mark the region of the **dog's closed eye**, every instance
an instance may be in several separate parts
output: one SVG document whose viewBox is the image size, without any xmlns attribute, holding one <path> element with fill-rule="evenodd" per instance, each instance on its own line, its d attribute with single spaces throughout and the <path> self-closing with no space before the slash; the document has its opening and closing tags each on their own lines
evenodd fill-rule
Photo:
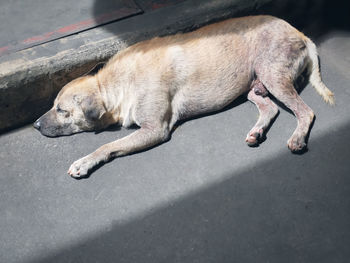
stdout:
<svg viewBox="0 0 350 263">
<path fill-rule="evenodd" d="M 56 107 L 56 111 L 60 114 L 62 114 L 66 117 L 70 116 L 69 115 L 69 111 L 65 110 L 64 110 L 59 106 L 61 105 L 57 105 Z"/>
</svg>

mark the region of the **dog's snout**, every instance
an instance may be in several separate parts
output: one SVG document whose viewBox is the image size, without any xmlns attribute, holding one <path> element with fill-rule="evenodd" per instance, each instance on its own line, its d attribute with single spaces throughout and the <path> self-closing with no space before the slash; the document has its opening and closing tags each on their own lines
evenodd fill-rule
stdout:
<svg viewBox="0 0 350 263">
<path fill-rule="evenodd" d="M 36 120 L 38 121 L 35 121 L 33 125 L 35 129 L 36 128 L 38 130 L 40 130 L 40 119 Z"/>
</svg>

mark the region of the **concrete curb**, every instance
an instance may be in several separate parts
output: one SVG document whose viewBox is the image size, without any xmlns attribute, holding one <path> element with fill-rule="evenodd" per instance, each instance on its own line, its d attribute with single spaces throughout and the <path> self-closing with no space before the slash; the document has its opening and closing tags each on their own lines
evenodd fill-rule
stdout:
<svg viewBox="0 0 350 263">
<path fill-rule="evenodd" d="M 213 21 L 223 19 L 254 10 L 272 0 L 256 0 L 252 1 L 240 0 L 219 0 L 215 1 L 189 0 L 177 5 L 163 8 L 107 25 L 18 52 L 0 58 L 0 131 L 5 131 L 33 121 L 39 116 L 49 109 L 56 94 L 69 81 L 83 74 L 98 62 L 106 60 L 113 55 L 124 48 L 137 42 L 156 36 L 163 36 L 182 31 L 189 31 Z"/>
</svg>

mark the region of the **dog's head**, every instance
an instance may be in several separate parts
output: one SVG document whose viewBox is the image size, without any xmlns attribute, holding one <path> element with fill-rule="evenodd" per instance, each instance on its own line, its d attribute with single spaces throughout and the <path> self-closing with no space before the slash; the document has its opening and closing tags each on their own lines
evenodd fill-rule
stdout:
<svg viewBox="0 0 350 263">
<path fill-rule="evenodd" d="M 55 99 L 53 107 L 46 113 L 42 116 L 34 123 L 34 127 L 40 131 L 44 136 L 53 137 L 67 135 L 84 131 L 90 131 L 104 128 L 107 124 L 103 117 L 106 115 L 106 110 L 99 90 L 97 78 L 94 76 L 85 76 L 74 80 L 64 86 Z"/>
</svg>

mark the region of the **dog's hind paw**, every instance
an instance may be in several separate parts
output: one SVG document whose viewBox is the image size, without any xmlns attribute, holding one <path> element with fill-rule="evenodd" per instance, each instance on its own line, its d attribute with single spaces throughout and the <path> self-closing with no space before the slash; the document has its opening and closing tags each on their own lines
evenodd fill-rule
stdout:
<svg viewBox="0 0 350 263">
<path fill-rule="evenodd" d="M 258 128 L 254 127 L 253 128 L 247 135 L 246 140 L 245 140 L 249 147 L 255 147 L 259 145 L 259 143 L 263 141 L 264 140 L 264 136 L 263 132 L 264 132 L 262 128 Z"/>
<path fill-rule="evenodd" d="M 74 178 L 81 178 L 87 176 L 90 169 L 94 167 L 96 164 L 96 162 L 88 155 L 74 162 L 70 167 L 67 173 Z"/>
<path fill-rule="evenodd" d="M 298 136 L 294 135 L 288 140 L 287 144 L 288 148 L 294 153 L 303 153 L 306 149 L 307 151 L 307 145 L 305 141 L 305 137 L 301 136 Z"/>
</svg>

